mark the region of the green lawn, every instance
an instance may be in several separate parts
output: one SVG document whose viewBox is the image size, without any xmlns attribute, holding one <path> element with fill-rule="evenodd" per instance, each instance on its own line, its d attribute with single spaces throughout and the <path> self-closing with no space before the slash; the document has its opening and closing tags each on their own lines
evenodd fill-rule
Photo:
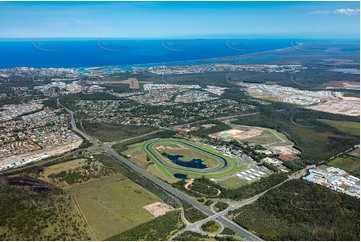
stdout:
<svg viewBox="0 0 361 242">
<path fill-rule="evenodd" d="M 332 120 L 320 119 L 319 121 L 336 128 L 341 131 L 350 134 L 359 136 L 360 132 L 360 124 L 359 122 L 341 121 Z"/>
<path fill-rule="evenodd" d="M 218 181 L 219 184 L 226 187 L 230 189 L 236 189 L 243 186 L 248 184 L 248 182 L 244 180 L 239 178 L 240 177 L 231 177 L 224 180 Z"/>
</svg>

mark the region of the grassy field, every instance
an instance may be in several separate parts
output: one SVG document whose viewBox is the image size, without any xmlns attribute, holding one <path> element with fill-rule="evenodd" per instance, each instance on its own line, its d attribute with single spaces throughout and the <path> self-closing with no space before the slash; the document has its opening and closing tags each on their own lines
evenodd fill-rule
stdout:
<svg viewBox="0 0 361 242">
<path fill-rule="evenodd" d="M 359 122 L 341 121 L 332 120 L 320 119 L 319 121 L 336 128 L 341 131 L 345 133 L 346 133 L 359 136 L 360 134 L 360 124 Z"/>
<path fill-rule="evenodd" d="M 104 142 L 110 142 L 129 138 L 134 137 L 157 130 L 155 128 L 146 126 L 124 125 L 109 124 L 101 123 L 83 123 L 81 125 L 86 133 L 97 138 L 98 139 Z"/>
<path fill-rule="evenodd" d="M 352 175 L 359 176 L 360 165 L 360 161 L 358 157 L 356 157 L 348 155 L 343 155 L 343 156 L 335 158 L 328 163 L 329 166 L 337 167 L 344 170 L 348 172 Z"/>
<path fill-rule="evenodd" d="M 133 182 L 119 174 L 115 174 L 111 176 L 84 184 L 77 185 L 70 188 L 67 191 L 74 196 L 91 229 L 93 230 L 97 240 L 102 240 L 118 233 L 125 231 L 145 222 L 153 219 L 153 216 L 142 207 L 160 200 L 158 198 Z"/>
<path fill-rule="evenodd" d="M 217 183 L 230 189 L 236 189 L 243 186 L 248 184 L 248 182 L 244 180 L 237 177 L 231 177 L 224 180 L 217 181 Z"/>
<path fill-rule="evenodd" d="M 237 163 L 234 159 L 225 156 L 214 148 L 207 146 L 196 144 L 192 142 L 178 139 L 156 139 L 133 145 L 132 144 L 125 153 L 132 162 L 156 176 L 171 183 L 178 181 L 178 179 L 174 177 L 174 174 L 179 173 L 187 175 L 187 178 L 194 178 L 204 176 L 211 178 L 219 178 L 233 173 L 237 171 L 245 169 L 248 165 Z M 191 168 L 179 166 L 173 163 L 161 154 L 163 150 L 168 153 L 175 155 L 185 155 L 180 160 L 187 161 L 197 158 L 201 158 L 208 167 L 204 169 Z M 150 147 L 153 153 L 160 159 L 170 166 L 166 166 L 162 164 L 145 149 L 148 143 L 153 143 Z M 228 161 L 229 165 L 230 166 L 222 168 L 224 162 L 218 157 L 211 154 L 219 155 Z M 186 144 L 190 144 L 203 150 L 196 149 Z M 211 152 L 212 154 L 207 153 L 203 151 Z M 179 143 L 178 141 L 186 142 L 184 143 Z M 157 142 L 153 144 L 154 140 Z"/>
</svg>

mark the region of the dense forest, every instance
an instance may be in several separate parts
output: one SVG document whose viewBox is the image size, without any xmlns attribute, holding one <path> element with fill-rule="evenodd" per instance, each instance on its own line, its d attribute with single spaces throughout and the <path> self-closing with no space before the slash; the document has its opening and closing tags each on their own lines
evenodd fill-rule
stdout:
<svg viewBox="0 0 361 242">
<path fill-rule="evenodd" d="M 270 191 L 254 203 L 233 211 L 232 214 L 233 220 L 245 228 L 255 232 L 261 237 L 266 240 L 355 240 L 359 241 L 360 223 L 359 225 L 360 217 L 359 199 L 343 194 L 335 192 L 327 188 L 301 180 L 291 180 Z"/>
<path fill-rule="evenodd" d="M 202 194 L 206 197 L 214 197 L 214 190 L 220 190 L 221 192 L 218 197 L 220 198 L 224 198 L 236 200 L 239 200 L 252 197 L 280 183 L 287 179 L 287 175 L 283 173 L 278 173 L 265 177 L 263 177 L 259 180 L 250 184 L 248 184 L 236 189 L 229 189 L 219 185 L 212 181 L 207 178 L 203 177 L 194 179 L 193 184 L 192 182 L 193 187 L 197 187 L 197 190 L 202 190 Z M 184 188 L 185 183 L 186 182 L 182 180 L 172 185 L 186 192 L 190 195 L 199 195 L 193 191 Z"/>
</svg>

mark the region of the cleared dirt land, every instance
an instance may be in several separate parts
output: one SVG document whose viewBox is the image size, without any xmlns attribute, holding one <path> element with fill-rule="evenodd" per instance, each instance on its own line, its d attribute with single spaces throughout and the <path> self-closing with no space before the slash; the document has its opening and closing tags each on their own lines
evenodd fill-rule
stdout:
<svg viewBox="0 0 361 242">
<path fill-rule="evenodd" d="M 259 127 L 248 126 L 232 124 L 233 129 L 231 129 L 215 133 L 209 135 L 210 137 L 215 138 L 227 140 L 231 140 L 246 141 L 256 145 L 262 145 L 268 148 L 272 151 L 280 155 L 283 160 L 291 160 L 295 158 L 295 155 L 299 153 L 299 151 L 293 148 L 293 143 L 283 134 L 271 129 Z"/>
<path fill-rule="evenodd" d="M 215 138 L 220 138 L 226 140 L 232 140 L 247 141 L 251 143 L 272 146 L 282 146 L 293 145 L 293 143 L 288 140 L 286 136 L 274 130 L 260 127 L 247 126 L 241 125 L 232 125 L 233 129 L 223 131 L 215 133 L 209 136 Z"/>
<path fill-rule="evenodd" d="M 360 98 L 356 97 L 348 97 L 342 96 L 344 95 L 340 93 L 336 93 L 336 97 L 331 98 L 323 101 L 316 105 L 313 105 L 306 108 L 308 108 L 313 110 L 331 113 L 335 114 L 339 114 L 351 116 L 360 116 Z"/>
<path fill-rule="evenodd" d="M 158 217 L 164 215 L 168 212 L 173 211 L 174 209 L 173 207 L 165 203 L 159 202 L 155 202 L 157 203 L 150 204 L 144 207 L 147 211 L 155 217 Z"/>
</svg>

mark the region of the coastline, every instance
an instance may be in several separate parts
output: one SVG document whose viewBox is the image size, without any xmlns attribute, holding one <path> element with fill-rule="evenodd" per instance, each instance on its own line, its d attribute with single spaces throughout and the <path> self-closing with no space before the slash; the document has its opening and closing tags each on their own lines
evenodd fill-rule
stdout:
<svg viewBox="0 0 361 242">
<path fill-rule="evenodd" d="M 280 48 L 276 49 L 258 52 L 253 53 L 249 53 L 242 55 L 236 55 L 220 57 L 215 57 L 203 59 L 196 59 L 181 61 L 160 62 L 147 63 L 139 64 L 125 64 L 121 65 L 103 66 L 78 67 L 67 68 L 70 69 L 83 69 L 88 70 L 88 69 L 109 68 L 117 68 L 126 66 L 130 66 L 132 67 L 140 65 L 145 65 L 160 66 L 164 65 L 171 66 L 177 66 L 176 64 L 179 63 L 184 63 L 183 65 L 187 65 L 186 63 L 189 62 L 201 62 L 197 64 L 191 64 L 193 63 L 187 64 L 190 65 L 195 65 L 216 64 L 220 64 L 218 63 L 209 63 L 213 60 L 217 60 L 231 58 L 240 58 L 245 56 L 249 56 L 263 54 L 278 51 L 294 48 L 291 46 L 288 47 Z M 148 67 L 140 67 L 137 69 L 143 69 L 148 68 Z M 205 61 L 202 64 L 201 61 Z M 171 64 L 175 64 L 176 65 L 169 65 Z M 227 64 L 226 62 L 223 64 Z"/>
<path fill-rule="evenodd" d="M 75 70 L 82 69 L 86 71 L 93 71 L 90 69 L 100 69 L 113 68 L 117 68 L 121 70 L 122 67 L 129 67 L 132 69 L 145 69 L 154 66 L 170 66 L 193 65 L 216 64 L 220 63 L 225 59 L 235 59 L 254 55 L 258 55 L 284 50 L 292 48 L 292 46 L 288 46 L 286 47 L 280 48 L 263 51 L 251 53 L 247 53 L 234 55 L 228 55 L 219 57 L 203 58 L 191 59 L 187 60 L 171 61 L 159 62 L 139 63 L 123 64 L 107 65 L 95 66 L 61 67 L 37 67 L 26 65 L 22 65 L 11 67 L 5 67 L 0 69 L 10 69 L 18 67 L 23 67 L 39 69 L 58 68 L 71 69 Z M 223 64 L 228 63 L 225 60 Z M 227 61 L 230 62 L 232 61 Z M 238 63 L 241 64 L 243 63 Z"/>
</svg>

